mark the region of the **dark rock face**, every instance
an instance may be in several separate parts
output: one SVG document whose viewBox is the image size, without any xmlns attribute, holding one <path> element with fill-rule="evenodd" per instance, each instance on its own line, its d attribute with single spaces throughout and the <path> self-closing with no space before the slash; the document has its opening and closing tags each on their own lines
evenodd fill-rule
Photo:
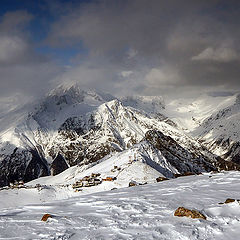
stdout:
<svg viewBox="0 0 240 240">
<path fill-rule="evenodd" d="M 10 181 L 11 182 L 22 180 L 25 182 L 27 182 L 37 178 L 41 176 L 46 176 L 49 174 L 48 169 L 46 165 L 42 160 L 36 150 L 27 150 L 16 148 L 15 148 L 13 152 L 9 155 L 3 156 L 1 156 L 3 160 L 0 163 L 0 186 L 4 186 L 9 185 Z"/>
<path fill-rule="evenodd" d="M 240 169 L 239 158 L 236 157 L 236 160 L 231 161 L 227 161 L 217 156 L 214 158 L 210 158 L 197 151 L 193 152 L 193 153 L 183 148 L 174 140 L 169 136 L 164 135 L 162 132 L 155 130 L 149 130 L 145 136 L 146 140 L 150 142 L 153 146 L 160 150 L 164 156 L 171 164 L 173 166 L 179 171 L 181 175 L 185 175 L 189 172 L 197 174 L 201 173 L 203 171 L 219 171 L 224 170 L 226 171 L 235 170 L 239 171 Z"/>
<path fill-rule="evenodd" d="M 129 142 L 129 146 L 125 146 L 124 142 L 117 129 L 123 127 L 119 125 L 121 124 L 115 122 L 115 118 L 120 117 L 115 113 L 109 113 L 110 110 L 106 106 L 106 111 L 104 114 L 113 116 L 113 119 L 109 119 L 108 123 L 103 122 L 102 118 L 99 113 L 92 113 L 86 116 L 81 116 L 68 118 L 60 127 L 58 131 L 62 144 L 58 149 L 64 157 L 70 166 L 79 165 L 92 163 L 97 161 L 103 158 L 112 152 L 122 151 L 124 149 L 131 146 L 137 142 L 133 138 Z M 55 146 L 51 151 L 56 152 Z M 115 124 L 116 129 L 110 124 Z M 105 137 L 103 141 L 101 139 L 104 135 Z"/>
<path fill-rule="evenodd" d="M 198 155 L 195 153 L 190 152 L 186 149 L 182 147 L 174 140 L 169 136 L 164 135 L 161 131 L 153 130 L 149 130 L 145 135 L 145 140 L 152 144 L 153 146 L 159 150 L 160 150 L 163 155 L 171 165 L 175 167 L 181 174 L 188 172 L 196 173 L 197 174 L 203 171 L 211 171 L 216 170 L 216 168 L 213 163 L 214 160 L 208 159 L 209 158 L 200 154 Z"/>
<path fill-rule="evenodd" d="M 227 153 L 224 154 L 224 157 L 227 158 L 231 157 L 231 161 L 235 163 L 240 164 L 240 142 L 236 142 L 232 144 Z"/>
<path fill-rule="evenodd" d="M 65 160 L 61 154 L 59 152 L 57 156 L 54 160 L 51 165 L 51 173 L 53 176 L 58 174 L 62 172 L 68 168 L 68 166 Z"/>
<path fill-rule="evenodd" d="M 217 168 L 220 172 L 220 170 L 231 171 L 231 170 L 240 171 L 240 164 L 236 163 L 235 163 L 232 161 L 226 161 L 219 157 L 217 158 L 218 160 L 215 165 L 216 165 Z"/>
</svg>

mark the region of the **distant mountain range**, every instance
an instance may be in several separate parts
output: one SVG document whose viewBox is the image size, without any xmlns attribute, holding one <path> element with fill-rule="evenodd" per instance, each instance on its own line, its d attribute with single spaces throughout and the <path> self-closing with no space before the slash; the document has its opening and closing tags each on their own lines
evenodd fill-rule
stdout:
<svg viewBox="0 0 240 240">
<path fill-rule="evenodd" d="M 116 155 L 119 159 L 128 158 L 139 161 L 152 170 L 153 174 L 170 178 L 176 174 L 193 173 L 200 173 L 205 171 L 239 169 L 240 139 L 240 128 L 238 123 L 240 119 L 240 95 L 222 96 L 210 96 L 204 95 L 197 99 L 185 101 L 177 100 L 165 103 L 162 97 L 154 96 L 134 96 L 118 98 L 111 95 L 91 90 L 83 90 L 77 85 L 66 86 L 62 85 L 52 91 L 38 103 L 32 103 L 18 108 L 1 115 L 0 130 L 0 186 L 4 186 L 16 180 L 30 181 L 39 177 L 58 174 L 73 166 L 78 166 L 84 171 L 94 166 L 95 170 L 105 160 L 111 165 L 111 161 L 117 162 Z M 124 164 L 130 159 L 124 159 Z M 145 175 L 150 174 L 148 170 Z"/>
</svg>

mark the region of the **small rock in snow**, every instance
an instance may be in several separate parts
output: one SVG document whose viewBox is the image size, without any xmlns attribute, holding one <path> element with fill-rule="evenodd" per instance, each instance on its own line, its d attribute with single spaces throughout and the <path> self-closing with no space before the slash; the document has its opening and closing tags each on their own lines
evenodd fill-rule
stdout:
<svg viewBox="0 0 240 240">
<path fill-rule="evenodd" d="M 226 204 L 231 203 L 237 201 L 240 205 L 240 200 L 230 199 L 232 198 L 227 198 L 224 203 L 218 203 L 221 204 Z"/>
<path fill-rule="evenodd" d="M 47 218 L 52 218 L 52 215 L 50 214 L 44 214 L 41 220 L 42 221 L 47 221 L 49 219 Z"/>
<path fill-rule="evenodd" d="M 170 180 L 167 178 L 163 177 L 160 177 L 156 178 L 156 181 L 159 182 L 167 180 Z"/>
</svg>

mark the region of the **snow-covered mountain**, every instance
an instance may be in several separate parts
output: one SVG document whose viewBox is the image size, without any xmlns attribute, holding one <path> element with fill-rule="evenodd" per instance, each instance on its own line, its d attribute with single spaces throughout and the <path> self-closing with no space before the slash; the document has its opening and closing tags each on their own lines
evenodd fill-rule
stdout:
<svg viewBox="0 0 240 240">
<path fill-rule="evenodd" d="M 225 168 L 228 164 L 210 152 L 207 148 L 185 133 L 180 125 L 171 120 L 173 111 L 167 111 L 167 107 L 161 97 L 127 97 L 119 99 L 111 95 L 90 90 L 83 90 L 77 85 L 61 86 L 53 90 L 38 104 L 33 104 L 13 112 L 13 116 L 9 113 L 3 118 L 0 136 L 0 185 L 6 185 L 15 180 L 29 181 L 41 176 L 54 175 L 58 174 L 72 166 L 78 165 L 86 169 L 104 159 L 110 159 L 113 153 L 124 154 L 124 151 L 136 148 L 140 155 L 140 161 L 166 177 L 171 177 L 176 173 L 181 174 L 188 172 L 197 173 Z M 226 168 L 235 169 L 239 166 L 234 164 Z M 14 118 L 14 121 L 7 121 Z"/>
<path fill-rule="evenodd" d="M 166 106 L 162 113 L 167 116 L 176 123 L 177 123 L 180 128 L 184 129 L 184 131 L 191 134 L 195 130 L 202 124 L 205 119 L 209 118 L 212 114 L 216 113 L 221 110 L 230 106 L 235 103 L 236 95 L 233 93 L 224 94 L 214 93 L 204 93 L 199 96 L 195 97 L 184 98 L 172 99 L 166 102 Z"/>
<path fill-rule="evenodd" d="M 229 106 L 225 107 L 214 113 L 203 121 L 203 123 L 192 133 L 197 137 L 213 152 L 218 155 L 219 155 L 228 160 L 230 160 L 239 164 L 240 162 L 240 128 L 239 124 L 240 118 L 240 95 L 238 94 L 230 98 L 234 101 Z"/>
<path fill-rule="evenodd" d="M 102 94 L 92 91 L 86 91 L 82 90 L 76 85 L 67 87 L 61 86 L 51 92 L 43 99 L 38 103 L 34 103 L 26 105 L 11 112 L 2 117 L 0 127 L 1 131 L 0 136 L 0 164 L 1 168 L 0 175 L 0 185 L 4 185 L 17 179 L 22 179 L 28 181 L 40 176 L 50 175 L 50 165 L 56 165 L 55 162 L 58 161 L 57 168 L 59 172 L 68 167 L 68 166 L 64 158 L 62 158 L 60 154 L 54 152 L 52 156 L 48 152 L 49 146 L 54 146 L 56 137 L 58 134 L 58 130 L 62 123 L 68 118 L 86 114 L 92 111 L 101 104 L 114 98 L 107 94 Z"/>
</svg>

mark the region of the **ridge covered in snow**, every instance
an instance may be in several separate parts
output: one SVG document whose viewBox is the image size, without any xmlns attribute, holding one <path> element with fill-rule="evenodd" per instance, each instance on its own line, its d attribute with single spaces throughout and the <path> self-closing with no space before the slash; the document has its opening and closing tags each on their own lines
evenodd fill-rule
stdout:
<svg viewBox="0 0 240 240">
<path fill-rule="evenodd" d="M 221 156 L 226 159 L 233 161 L 237 163 L 240 163 L 240 131 L 239 123 L 240 117 L 240 95 L 234 95 L 234 102 L 228 106 L 221 109 L 215 112 L 210 116 L 204 120 L 200 126 L 192 133 L 208 146 L 207 147 L 213 152 Z"/>
<path fill-rule="evenodd" d="M 204 120 L 211 116 L 212 114 L 216 113 L 221 110 L 234 104 L 237 95 L 229 93 L 225 95 L 213 94 L 202 94 L 195 98 L 190 98 L 169 100 L 166 104 L 166 107 L 163 113 L 178 124 L 182 128 L 187 132 L 191 134 L 195 130 L 202 124 Z"/>
<path fill-rule="evenodd" d="M 183 128 L 190 126 L 186 119 L 191 115 L 196 128 L 203 120 L 199 118 L 202 109 L 203 116 L 208 117 L 213 108 L 220 97 L 203 96 L 185 107 L 180 103 L 175 102 L 165 103 L 162 97 L 138 96 L 116 98 L 110 94 L 102 93 L 92 90 L 83 90 L 77 84 L 66 86 L 62 85 L 52 91 L 37 104 L 33 104 L 18 109 L 18 115 L 13 110 L 13 116 L 17 117 L 16 121 L 6 123 L 8 116 L 11 120 L 11 111 L 1 123 L 0 129 L 4 129 L 0 134 L 0 186 L 7 185 L 11 182 L 22 180 L 26 182 L 42 176 L 54 175 L 58 174 L 72 166 L 78 165 L 88 167 L 106 157 L 111 157 L 112 154 L 130 149 L 140 143 L 146 147 L 146 151 L 156 170 L 167 177 L 186 172 L 200 173 L 198 172 L 225 169 L 239 169 L 236 165 L 226 163 L 218 158 L 218 152 L 211 153 L 208 149 L 195 138 L 190 136 L 195 128 L 189 128 L 188 134 Z M 235 96 L 224 96 L 222 101 L 215 108 L 215 112 L 223 107 L 230 107 Z M 167 163 L 172 166 L 170 170 L 158 163 L 163 156 Z M 150 156 L 151 151 L 159 152 L 156 157 Z M 211 102 L 210 106 L 205 106 L 207 102 Z M 187 124 L 180 125 L 181 121 Z"/>
</svg>

